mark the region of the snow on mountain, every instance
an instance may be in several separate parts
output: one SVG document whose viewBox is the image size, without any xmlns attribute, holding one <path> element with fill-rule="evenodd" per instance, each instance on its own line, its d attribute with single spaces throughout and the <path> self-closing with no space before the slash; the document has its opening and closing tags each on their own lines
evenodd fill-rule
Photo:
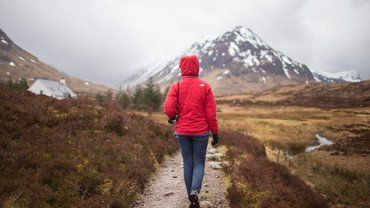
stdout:
<svg viewBox="0 0 370 208">
<path fill-rule="evenodd" d="M 231 30 L 226 32 L 219 36 L 207 36 L 191 45 L 191 47 L 176 55 L 142 67 L 128 79 L 122 83 L 122 87 L 139 85 L 144 83 L 150 76 L 163 89 L 172 83 L 180 80 L 181 76 L 180 71 L 178 66 L 181 56 L 188 53 L 197 55 L 200 60 L 200 77 L 208 82 L 212 85 L 216 95 L 232 94 L 264 90 L 275 86 L 282 85 L 315 82 L 318 80 L 324 80 L 325 75 L 321 74 L 320 79 L 318 75 L 315 78 L 307 66 L 297 62 L 284 54 L 272 48 L 250 29 L 239 26 Z"/>
<path fill-rule="evenodd" d="M 311 70 L 312 74 L 313 74 L 314 78 L 317 82 L 327 83 L 340 82 L 359 82 L 361 81 L 361 77 L 360 76 L 357 72 L 349 70 L 350 71 L 345 71 L 330 73 L 328 72 Z"/>
</svg>

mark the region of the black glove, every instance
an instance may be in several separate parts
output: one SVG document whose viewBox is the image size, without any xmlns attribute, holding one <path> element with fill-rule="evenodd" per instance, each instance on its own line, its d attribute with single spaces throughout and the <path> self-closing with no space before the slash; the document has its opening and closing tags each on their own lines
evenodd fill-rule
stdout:
<svg viewBox="0 0 370 208">
<path fill-rule="evenodd" d="M 177 122 L 178 118 L 177 114 L 175 117 L 171 118 L 168 119 L 168 123 L 172 124 L 176 124 L 174 123 Z"/>
<path fill-rule="evenodd" d="M 169 118 L 168 121 L 169 124 L 174 124 L 176 119 L 174 118 Z"/>
<path fill-rule="evenodd" d="M 213 134 L 213 140 L 211 144 L 213 145 L 211 146 L 214 146 L 218 143 L 219 139 L 218 134 Z"/>
</svg>

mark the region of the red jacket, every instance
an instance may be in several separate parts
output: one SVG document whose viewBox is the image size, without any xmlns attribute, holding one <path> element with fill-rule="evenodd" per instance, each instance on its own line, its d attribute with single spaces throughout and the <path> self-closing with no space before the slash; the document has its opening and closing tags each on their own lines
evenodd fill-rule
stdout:
<svg viewBox="0 0 370 208">
<path fill-rule="evenodd" d="M 216 113 L 216 104 L 213 93 L 209 84 L 198 78 L 199 70 L 199 59 L 194 55 L 181 57 L 180 64 L 182 79 L 179 83 L 174 83 L 170 88 L 163 106 L 164 113 L 170 118 L 174 118 L 177 114 L 179 117 L 176 127 L 176 133 L 183 135 L 199 135 L 207 133 L 211 130 L 212 134 L 218 134 L 218 127 Z M 180 102 L 177 108 L 177 99 Z"/>
</svg>

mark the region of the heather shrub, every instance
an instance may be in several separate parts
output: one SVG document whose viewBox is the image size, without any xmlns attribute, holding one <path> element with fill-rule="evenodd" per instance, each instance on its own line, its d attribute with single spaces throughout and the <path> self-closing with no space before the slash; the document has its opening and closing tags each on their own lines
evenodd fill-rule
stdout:
<svg viewBox="0 0 370 208">
<path fill-rule="evenodd" d="M 95 101 L 81 98 L 77 99 L 57 100 L 44 96 L 38 96 L 31 93 L 0 88 L 0 205 L 6 207 L 130 207 L 137 197 L 150 177 L 156 169 L 158 163 L 162 162 L 165 156 L 177 152 L 177 145 L 169 127 L 159 124 L 139 115 L 124 111 L 113 103 L 105 103 L 100 105 Z"/>
<path fill-rule="evenodd" d="M 228 199 L 232 207 L 240 208 L 247 207 L 323 207 L 327 207 L 325 199 L 320 195 L 309 188 L 303 181 L 292 175 L 286 167 L 272 162 L 267 159 L 264 147 L 259 141 L 251 137 L 235 132 L 221 132 L 222 143 L 227 147 L 226 157 L 229 162 L 227 166 L 223 169 L 230 180 L 230 185 L 227 190 L 228 195 Z"/>
</svg>

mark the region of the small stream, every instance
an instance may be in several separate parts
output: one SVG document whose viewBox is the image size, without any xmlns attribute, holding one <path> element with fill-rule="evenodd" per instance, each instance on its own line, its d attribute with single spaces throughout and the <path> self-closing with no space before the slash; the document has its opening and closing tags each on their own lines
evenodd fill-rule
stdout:
<svg viewBox="0 0 370 208">
<path fill-rule="evenodd" d="M 319 144 L 317 145 L 315 145 L 309 146 L 305 148 L 305 152 L 310 152 L 321 147 L 325 145 L 329 145 L 333 144 L 333 142 L 324 137 L 319 135 L 320 134 L 317 134 L 315 135 L 318 140 Z"/>
<path fill-rule="evenodd" d="M 305 152 L 310 152 L 315 150 L 321 147 L 326 145 L 330 145 L 334 143 L 333 142 L 322 136 L 318 134 L 315 134 L 315 136 L 317 139 L 319 143 L 318 145 L 314 145 L 308 146 L 305 148 Z M 296 155 L 293 155 L 291 154 L 287 151 L 285 151 L 285 158 L 289 160 L 293 160 L 294 159 Z"/>
</svg>

